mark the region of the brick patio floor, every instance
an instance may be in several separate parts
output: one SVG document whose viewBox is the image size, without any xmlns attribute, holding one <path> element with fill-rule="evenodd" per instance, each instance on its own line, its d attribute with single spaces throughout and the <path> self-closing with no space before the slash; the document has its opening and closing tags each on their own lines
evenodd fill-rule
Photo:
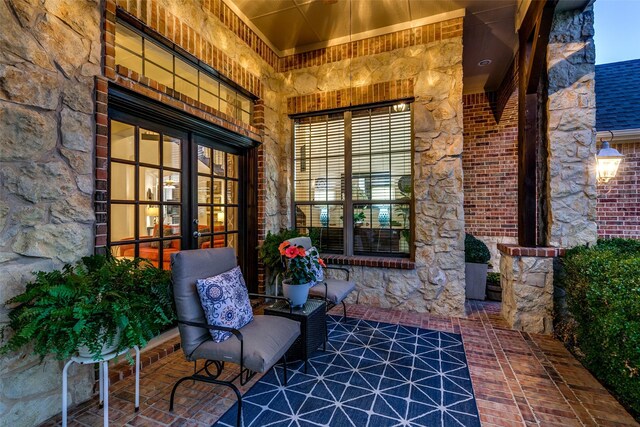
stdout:
<svg viewBox="0 0 640 427">
<path fill-rule="evenodd" d="M 624 409 L 558 341 L 548 336 L 529 334 L 509 329 L 500 316 L 500 303 L 469 302 L 467 308 L 468 318 L 450 318 L 376 308 L 363 305 L 348 306 L 349 316 L 390 323 L 396 323 L 462 334 L 477 403 L 483 426 L 594 426 L 639 426 Z M 141 409 L 137 414 L 133 411 L 134 386 L 129 367 L 111 369 L 112 385 L 110 389 L 110 418 L 112 426 L 210 426 L 234 403 L 235 398 L 229 388 L 200 383 L 183 383 L 176 394 L 176 405 L 174 413 L 168 412 L 168 400 L 172 385 L 180 377 L 190 374 L 194 365 L 185 361 L 181 351 L 172 351 L 178 347 L 176 340 L 143 354 L 144 367 L 141 373 Z M 102 413 L 96 398 L 69 411 L 69 426 L 102 426 Z M 42 426 L 58 426 L 62 417 L 58 416 L 46 422 Z M 257 378 L 241 390 L 246 391 L 256 382 Z M 227 369 L 228 377 L 236 373 Z"/>
</svg>

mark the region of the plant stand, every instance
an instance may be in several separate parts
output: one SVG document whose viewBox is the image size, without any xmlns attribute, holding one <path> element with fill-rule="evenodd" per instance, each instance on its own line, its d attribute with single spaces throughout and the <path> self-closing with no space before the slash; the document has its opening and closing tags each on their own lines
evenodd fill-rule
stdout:
<svg viewBox="0 0 640 427">
<path fill-rule="evenodd" d="M 103 423 L 104 427 L 109 426 L 108 409 L 108 393 L 109 383 L 108 364 L 110 360 L 129 351 L 129 348 L 117 353 L 115 352 L 104 355 L 101 360 L 95 360 L 91 358 L 76 356 L 71 358 L 65 365 L 62 374 L 62 426 L 67 427 L 67 394 L 68 388 L 67 379 L 69 366 L 74 362 L 82 365 L 89 364 L 99 363 L 99 383 L 100 405 L 103 406 Z M 139 382 L 140 360 L 140 352 L 138 346 L 133 346 L 136 353 L 135 366 L 135 411 L 139 411 Z"/>
</svg>

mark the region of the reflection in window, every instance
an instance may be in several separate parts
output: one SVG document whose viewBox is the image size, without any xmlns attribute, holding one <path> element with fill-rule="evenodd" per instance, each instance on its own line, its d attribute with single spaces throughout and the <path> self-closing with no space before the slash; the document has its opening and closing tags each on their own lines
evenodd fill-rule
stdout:
<svg viewBox="0 0 640 427">
<path fill-rule="evenodd" d="M 138 33 L 126 25 L 118 22 L 116 28 L 115 62 L 129 69 L 158 82 L 165 86 L 226 114 L 247 124 L 251 124 L 252 103 L 250 99 L 194 65 L 182 59 L 153 40 Z"/>
<path fill-rule="evenodd" d="M 297 119 L 294 126 L 294 151 L 295 155 L 294 198 L 296 227 L 319 238 L 322 251 L 348 254 L 372 254 L 406 256 L 410 255 L 410 245 L 412 181 L 411 140 L 411 116 L 409 104 L 402 104 L 403 108 L 388 106 L 371 108 Z M 349 240 L 346 246 L 344 240 L 345 234 Z M 351 217 L 350 223 L 345 221 L 345 217 Z M 350 198 L 345 189 L 350 188 Z M 351 157 L 345 157 L 350 151 Z"/>
</svg>

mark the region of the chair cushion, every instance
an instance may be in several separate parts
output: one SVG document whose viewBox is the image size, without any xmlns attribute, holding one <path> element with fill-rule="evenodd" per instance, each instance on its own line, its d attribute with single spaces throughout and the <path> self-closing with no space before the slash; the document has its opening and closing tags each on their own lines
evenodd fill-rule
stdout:
<svg viewBox="0 0 640 427">
<path fill-rule="evenodd" d="M 322 267 L 317 263 L 320 258 L 319 253 L 315 246 L 310 247 L 312 248 L 307 249 L 307 253 L 308 253 L 312 261 L 310 264 L 310 270 L 314 273 L 316 282 L 320 282 L 324 280 L 324 271 Z"/>
<path fill-rule="evenodd" d="M 340 280 L 336 279 L 325 279 L 324 281 L 317 284 L 310 288 L 309 293 L 312 296 L 325 298 L 325 282 L 327 286 L 327 293 L 326 297 L 332 304 L 338 304 L 344 300 L 355 288 L 355 283 L 351 281 Z"/>
<path fill-rule="evenodd" d="M 265 372 L 278 361 L 294 342 L 300 334 L 300 323 L 287 318 L 278 316 L 256 315 L 253 321 L 243 327 L 241 331 L 244 345 L 244 367 L 256 372 Z M 202 359 L 227 361 L 238 364 L 240 363 L 240 342 L 235 336 L 220 343 L 209 341 L 202 343 L 191 355 L 191 360 Z"/>
<path fill-rule="evenodd" d="M 239 266 L 237 266 L 230 270 L 205 279 L 199 279 L 196 285 L 202 306 L 209 325 L 240 329 L 253 320 L 253 314 L 245 282 Z M 214 342 L 223 342 L 233 334 L 230 332 L 211 329 L 210 333 Z"/>
</svg>

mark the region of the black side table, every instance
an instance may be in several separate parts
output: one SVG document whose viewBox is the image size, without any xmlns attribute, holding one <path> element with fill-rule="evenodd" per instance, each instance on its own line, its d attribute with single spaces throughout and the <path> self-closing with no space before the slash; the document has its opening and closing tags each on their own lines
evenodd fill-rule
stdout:
<svg viewBox="0 0 640 427">
<path fill-rule="evenodd" d="M 301 334 L 291 347 L 287 353 L 287 360 L 305 360 L 305 373 L 307 373 L 308 358 L 322 343 L 324 351 L 326 348 L 326 304 L 324 300 L 316 299 L 309 299 L 301 308 L 295 308 L 290 312 L 288 304 L 283 301 L 278 301 L 264 309 L 264 314 L 286 317 L 300 322 L 301 326 Z"/>
</svg>

